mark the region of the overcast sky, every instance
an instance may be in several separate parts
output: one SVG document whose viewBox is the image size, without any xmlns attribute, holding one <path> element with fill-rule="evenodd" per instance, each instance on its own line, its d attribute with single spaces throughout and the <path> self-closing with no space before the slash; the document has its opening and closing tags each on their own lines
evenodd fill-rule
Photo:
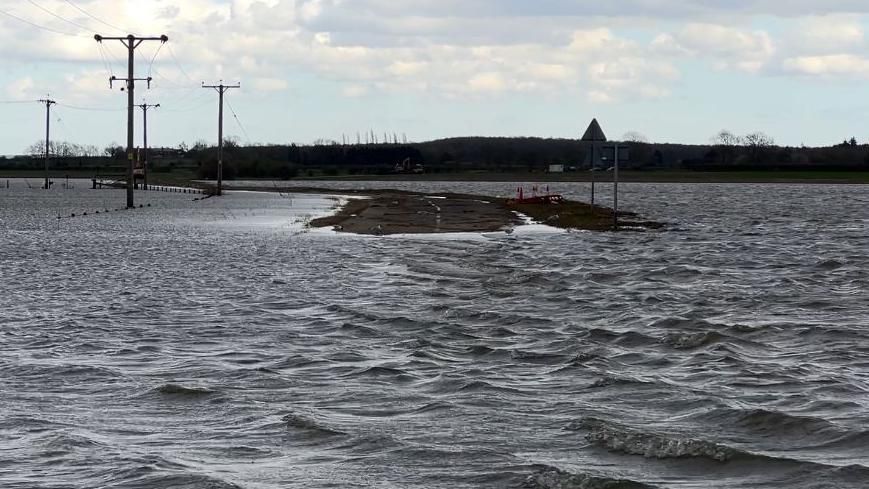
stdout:
<svg viewBox="0 0 869 489">
<path fill-rule="evenodd" d="M 126 140 L 126 93 L 108 88 L 110 75 L 126 76 L 126 51 L 118 41 L 96 44 L 92 35 L 169 35 L 169 44 L 145 43 L 137 50 L 137 76 L 153 76 L 152 90 L 137 86 L 136 99 L 163 105 L 149 116 L 151 145 L 175 146 L 181 142 L 216 141 L 217 93 L 200 87 L 202 81 L 241 82 L 243 88 L 229 92 L 225 128 L 242 142 L 309 143 L 321 138 L 355 140 L 357 132 L 404 133 L 412 140 L 471 135 L 578 137 L 595 116 L 612 139 L 634 130 L 657 142 L 707 143 L 713 134 L 725 128 L 737 133 L 764 131 L 783 144 L 828 145 L 853 136 L 869 142 L 865 121 L 869 115 L 869 51 L 865 34 L 869 13 L 869 0 L 847 0 L 425 0 L 0 0 L 0 129 L 0 154 L 21 153 L 44 133 L 44 107 L 34 103 L 8 103 L 50 97 L 59 102 L 52 115 L 53 138 L 102 146 Z M 135 139 L 142 140 L 139 112 Z"/>
</svg>

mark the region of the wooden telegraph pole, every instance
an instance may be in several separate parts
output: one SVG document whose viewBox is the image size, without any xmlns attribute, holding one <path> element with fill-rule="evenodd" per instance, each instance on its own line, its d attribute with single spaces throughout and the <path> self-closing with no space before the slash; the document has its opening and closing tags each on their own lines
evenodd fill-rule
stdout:
<svg viewBox="0 0 869 489">
<path fill-rule="evenodd" d="M 128 94 L 127 146 L 127 208 L 134 208 L 134 114 L 135 106 L 134 99 L 135 81 L 146 81 L 150 89 L 151 77 L 137 79 L 134 75 L 135 50 L 143 41 L 159 41 L 163 43 L 168 42 L 168 37 L 164 35 L 157 37 L 139 37 L 132 35 L 124 37 L 104 37 L 98 34 L 93 37 L 100 43 L 105 40 L 118 40 L 128 49 L 128 78 L 120 79 L 114 76 L 110 77 L 110 88 L 115 81 L 125 81 Z"/>
<path fill-rule="evenodd" d="M 150 104 L 144 103 L 137 106 L 143 110 L 143 153 L 144 151 L 143 160 L 143 190 L 148 190 L 148 170 L 149 160 L 148 135 L 147 113 L 150 108 L 159 108 L 161 104 Z"/>
<path fill-rule="evenodd" d="M 45 174 L 44 186 L 42 187 L 46 190 L 49 190 L 51 184 L 49 174 L 50 143 L 50 107 L 58 102 L 50 99 L 41 99 L 37 101 L 46 104 L 46 130 L 44 158 Z"/>
<path fill-rule="evenodd" d="M 218 85 L 208 85 L 202 84 L 202 88 L 213 88 L 219 93 L 219 109 L 218 132 L 218 156 L 217 179 L 217 196 L 222 196 L 223 152 L 223 107 L 224 95 L 229 89 L 240 88 L 240 84 L 230 85 L 225 85 L 222 80 Z"/>
</svg>

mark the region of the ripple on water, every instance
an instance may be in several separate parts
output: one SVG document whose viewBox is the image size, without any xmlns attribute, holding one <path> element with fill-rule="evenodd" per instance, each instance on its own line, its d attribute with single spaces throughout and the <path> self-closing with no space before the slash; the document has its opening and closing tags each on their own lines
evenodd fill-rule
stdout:
<svg viewBox="0 0 869 489">
<path fill-rule="evenodd" d="M 15 181 L 11 189 L 0 188 L 0 316 L 1 487 L 257 488 L 398 487 L 416 489 L 502 487 L 612 489 L 691 487 L 799 489 L 864 488 L 869 403 L 864 372 L 869 346 L 865 230 L 864 187 L 628 184 L 622 201 L 649 218 L 674 223 L 668 231 L 651 233 L 516 233 L 510 237 L 478 236 L 365 238 L 306 231 L 301 223 L 332 205 L 325 199 L 297 194 L 236 193 L 195 202 L 185 194 L 138 192 L 137 199 L 151 208 L 94 214 L 123 202 L 123 190 L 91 190 L 89 183 L 45 192 Z M 513 195 L 513 183 L 390 182 L 409 190 Z M 561 183 L 556 190 L 572 198 L 588 197 L 587 183 Z M 382 186 L 382 182 L 322 182 L 335 187 Z M 55 219 L 74 212 L 87 218 Z"/>
</svg>

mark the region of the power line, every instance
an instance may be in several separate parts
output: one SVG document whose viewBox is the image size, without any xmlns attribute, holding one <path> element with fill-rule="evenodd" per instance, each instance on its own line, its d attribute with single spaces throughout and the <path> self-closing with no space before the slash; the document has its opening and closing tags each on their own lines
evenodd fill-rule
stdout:
<svg viewBox="0 0 869 489">
<path fill-rule="evenodd" d="M 124 66 L 124 61 L 123 61 L 109 48 L 104 46 L 103 48 L 108 55 L 116 61 L 119 65 Z M 114 65 L 110 59 L 109 61 L 112 67 L 112 74 L 114 75 L 113 69 Z"/>
<path fill-rule="evenodd" d="M 149 77 L 151 77 L 154 63 L 157 57 L 165 44 L 161 43 L 157 49 L 155 51 L 154 56 L 153 56 L 149 65 Z"/>
<path fill-rule="evenodd" d="M 65 18 L 59 15 L 37 3 L 33 0 L 28 0 L 29 3 L 35 6 L 41 10 L 56 18 L 69 24 L 84 30 L 85 31 L 91 30 L 87 27 Z"/>
<path fill-rule="evenodd" d="M 201 108 L 206 105 L 211 103 L 211 99 L 207 95 L 196 98 L 198 99 L 194 99 L 199 102 L 195 105 L 190 106 L 185 108 L 177 109 L 169 109 L 163 111 L 165 112 L 180 113 L 193 111 Z"/>
<path fill-rule="evenodd" d="M 171 56 L 181 71 L 190 81 L 195 83 L 195 81 L 188 73 L 184 68 L 180 62 L 173 49 L 172 45 L 169 45 L 168 48 Z"/>
<path fill-rule="evenodd" d="M 93 15 L 76 4 L 69 0 L 65 0 L 67 3 L 88 17 L 100 23 L 116 30 L 120 32 L 125 32 L 125 29 L 123 29 L 107 22 Z"/>
<path fill-rule="evenodd" d="M 102 60 L 104 65 L 110 77 L 114 76 L 113 67 L 105 52 L 105 48 L 102 44 L 98 44 L 98 49 Z"/>
<path fill-rule="evenodd" d="M 240 127 L 246 138 L 248 143 L 252 142 L 251 141 L 250 137 L 234 110 L 229 100 L 226 100 L 227 105 L 234 118 L 238 125 Z"/>
<path fill-rule="evenodd" d="M 0 13 L 1 13 L 9 17 L 39 29 L 61 35 L 64 35 L 72 37 L 83 37 L 79 34 L 76 34 L 68 32 L 58 30 L 48 27 L 43 26 L 35 23 L 13 14 L 7 11 L 0 9 Z"/>
<path fill-rule="evenodd" d="M 107 108 L 87 107 L 75 106 L 67 104 L 61 103 L 57 103 L 58 106 L 74 110 L 87 111 L 97 111 L 108 112 L 119 111 L 126 110 L 123 108 Z"/>
<path fill-rule="evenodd" d="M 199 88 L 198 86 L 191 86 L 185 87 L 174 80 L 164 75 L 161 71 L 157 69 L 152 69 L 153 75 L 157 78 L 169 83 L 169 84 L 173 86 L 169 89 L 176 89 L 193 90 Z"/>
</svg>

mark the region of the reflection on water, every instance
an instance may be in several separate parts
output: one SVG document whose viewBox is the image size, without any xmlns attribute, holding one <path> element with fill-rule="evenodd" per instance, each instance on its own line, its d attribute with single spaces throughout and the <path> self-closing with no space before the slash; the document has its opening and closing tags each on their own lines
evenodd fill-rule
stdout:
<svg viewBox="0 0 869 489">
<path fill-rule="evenodd" d="M 866 487 L 869 410 L 866 187 L 766 185 L 627 185 L 622 201 L 646 217 L 671 223 L 667 231 L 643 233 L 494 233 L 472 236 L 371 238 L 308 231 L 303 224 L 336 204 L 326 197 L 246 193 L 195 202 L 190 194 L 136 193 L 144 208 L 117 212 L 124 191 L 89 189 L 84 181 L 72 190 L 41 191 L 18 181 L 0 191 L 0 451 L 0 486 L 13 488 L 58 487 L 311 488 L 342 487 L 459 488 L 465 487 L 600 488 L 608 487 L 745 488 Z M 510 195 L 513 184 L 392 184 L 388 186 Z M 585 184 L 565 184 L 558 190 L 578 198 L 587 193 Z"/>
</svg>

